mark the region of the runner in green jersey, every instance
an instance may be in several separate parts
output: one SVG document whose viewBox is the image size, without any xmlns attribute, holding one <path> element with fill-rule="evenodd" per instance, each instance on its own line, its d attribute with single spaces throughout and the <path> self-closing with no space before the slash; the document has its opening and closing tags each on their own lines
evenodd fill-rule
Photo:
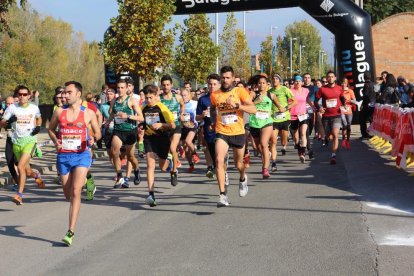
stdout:
<svg viewBox="0 0 414 276">
<path fill-rule="evenodd" d="M 272 109 L 273 105 L 283 108 L 274 94 L 268 92 L 268 81 L 266 77 L 267 76 L 259 75 L 255 78 L 255 84 L 257 87 L 257 91 L 252 91 L 250 94 L 257 110 L 256 113 L 250 115 L 249 125 L 250 133 L 256 144 L 261 155 L 262 161 L 262 174 L 264 179 L 271 177 L 268 170 L 269 164 L 269 152 L 268 150 L 270 137 L 271 137 L 273 128 Z"/>
<path fill-rule="evenodd" d="M 170 139 L 171 141 L 170 151 L 172 155 L 173 159 L 173 166 L 171 172 L 171 185 L 175 187 L 178 183 L 178 173 L 177 169 L 179 160 L 178 161 L 177 147 L 180 141 L 181 135 L 181 122 L 184 118 L 183 113 L 185 109 L 185 105 L 183 100 L 181 96 L 176 94 L 172 94 L 172 78 L 168 75 L 166 75 L 161 78 L 161 84 L 163 92 L 160 96 L 161 101 L 172 113 L 174 118 L 174 122 L 176 127 L 172 131 Z"/>
<path fill-rule="evenodd" d="M 276 160 L 277 156 L 277 150 L 276 148 L 278 136 L 280 132 L 281 139 L 282 149 L 281 151 L 283 156 L 286 154 L 286 149 L 288 137 L 288 133 L 290 121 L 290 114 L 289 109 L 296 105 L 297 102 L 289 88 L 282 86 L 282 77 L 278 74 L 272 74 L 272 80 L 273 88 L 268 91 L 275 95 L 276 95 L 280 104 L 284 108 L 280 109 L 276 106 L 273 106 L 273 112 L 272 116 L 273 120 L 273 132 L 271 142 L 271 150 L 272 168 L 272 172 L 278 171 L 277 170 Z"/>
</svg>

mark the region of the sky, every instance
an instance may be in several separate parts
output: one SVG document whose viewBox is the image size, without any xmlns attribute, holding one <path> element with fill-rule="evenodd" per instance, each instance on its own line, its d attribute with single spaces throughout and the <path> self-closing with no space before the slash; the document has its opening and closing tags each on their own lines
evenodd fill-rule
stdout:
<svg viewBox="0 0 414 276">
<path fill-rule="evenodd" d="M 73 26 L 74 31 L 83 33 L 85 38 L 89 41 L 102 41 L 104 32 L 108 28 L 110 18 L 115 17 L 118 13 L 116 0 L 28 0 L 31 6 L 42 15 L 49 15 L 69 23 Z M 320 32 L 322 40 L 322 46 L 328 54 L 328 62 L 332 63 L 333 53 L 333 35 L 304 11 L 299 8 L 288 8 L 284 9 L 276 9 L 260 11 L 253 11 L 246 14 L 246 35 L 252 54 L 260 52 L 260 45 L 270 33 L 270 27 L 277 27 L 273 29 L 273 35 L 275 39 L 279 35 L 283 36 L 286 26 L 296 21 L 306 20 L 313 24 Z M 221 31 L 226 19 L 226 14 L 222 12 L 219 16 L 219 33 Z M 243 29 L 243 12 L 239 12 L 235 14 L 238 21 L 239 28 Z M 181 23 L 186 16 L 173 16 L 173 24 Z M 209 15 L 212 24 L 215 24 L 215 18 L 213 13 Z"/>
</svg>

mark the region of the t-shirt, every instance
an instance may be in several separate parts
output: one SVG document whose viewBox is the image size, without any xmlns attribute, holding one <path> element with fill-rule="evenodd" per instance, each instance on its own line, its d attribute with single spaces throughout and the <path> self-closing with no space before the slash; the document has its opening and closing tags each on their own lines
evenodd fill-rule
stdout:
<svg viewBox="0 0 414 276">
<path fill-rule="evenodd" d="M 346 112 L 342 112 L 342 113 L 347 115 L 352 114 L 352 105 L 351 100 L 355 100 L 355 95 L 353 90 L 349 89 L 343 92 L 344 98 L 345 96 L 345 101 L 348 108 L 348 111 Z"/>
<path fill-rule="evenodd" d="M 298 116 L 305 114 L 307 114 L 307 109 L 306 102 L 309 92 L 310 91 L 306 88 L 302 87 L 301 91 L 297 90 L 293 87 L 291 90 L 297 101 L 297 104 L 291 108 L 290 112 L 291 114 L 291 119 L 294 120 L 298 120 Z"/>
<path fill-rule="evenodd" d="M 231 136 L 245 134 L 243 115 L 243 111 L 234 108 L 230 105 L 225 102 L 229 98 L 233 98 L 233 102 L 239 104 L 248 100 L 250 96 L 246 89 L 240 87 L 236 87 L 231 90 L 232 91 L 224 92 L 221 90 L 214 91 L 210 96 L 212 106 L 215 106 L 217 111 L 216 132 L 225 135 Z"/>
<path fill-rule="evenodd" d="M 183 127 L 188 128 L 197 128 L 198 124 L 195 117 L 196 117 L 197 101 L 191 100 L 189 102 L 185 103 L 185 109 L 183 113 L 184 119 L 183 123 Z"/>
<path fill-rule="evenodd" d="M 170 123 L 174 122 L 174 117 L 170 110 L 163 104 L 159 102 L 152 106 L 146 105 L 142 107 L 142 111 L 144 118 L 144 122 L 145 136 L 160 135 L 168 136 L 170 132 L 163 130 L 153 130 L 150 126 L 156 123 Z"/>
<path fill-rule="evenodd" d="M 14 115 L 17 119 L 17 121 L 11 124 L 11 128 L 12 132 L 11 138 L 13 143 L 22 145 L 31 142 L 35 142 L 36 138 L 30 135 L 32 132 L 36 125 L 35 124 L 36 119 L 42 117 L 39 108 L 35 104 L 31 103 L 24 107 L 17 104 L 10 105 L 4 112 L 3 119 L 7 121 Z"/>
<path fill-rule="evenodd" d="M 276 95 L 281 106 L 285 107 L 287 109 L 289 101 L 289 100 L 294 98 L 294 96 L 290 89 L 285 86 L 281 86 L 277 89 L 273 88 L 268 91 Z M 272 117 L 274 122 L 284 122 L 290 120 L 291 118 L 290 112 L 288 110 L 285 112 L 281 113 L 277 107 L 277 106 L 273 104 L 272 107 L 272 113 L 273 111 Z"/>
<path fill-rule="evenodd" d="M 341 86 L 337 85 L 333 87 L 323 86 L 318 90 L 315 101 L 320 99 L 321 97 L 322 99 L 322 104 L 325 109 L 325 114 L 324 112 L 323 117 L 329 117 L 340 116 L 341 113 L 340 108 L 341 104 L 340 97 L 343 96 L 343 91 Z"/>
<path fill-rule="evenodd" d="M 273 123 L 272 116 L 272 106 L 273 102 L 272 101 L 270 92 L 268 92 L 264 95 L 259 95 L 262 93 L 260 92 L 256 92 L 256 97 L 262 96 L 262 101 L 259 103 L 255 104 L 257 110 L 255 114 L 250 114 L 249 126 L 254 128 L 258 128 L 260 129 Z"/>
<path fill-rule="evenodd" d="M 204 137 L 207 143 L 213 143 L 215 139 L 215 131 L 210 128 L 211 124 L 210 111 L 211 103 L 210 94 L 203 95 L 198 101 L 196 113 L 196 114 L 201 116 L 204 110 L 208 110 L 207 114 L 208 115 L 203 118 L 204 125 L 203 123 Z"/>
</svg>

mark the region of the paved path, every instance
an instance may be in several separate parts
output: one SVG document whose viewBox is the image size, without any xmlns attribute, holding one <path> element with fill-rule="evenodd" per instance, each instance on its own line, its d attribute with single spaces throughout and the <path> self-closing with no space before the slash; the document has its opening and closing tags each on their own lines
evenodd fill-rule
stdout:
<svg viewBox="0 0 414 276">
<path fill-rule="evenodd" d="M 146 183 L 121 190 L 112 189 L 113 172 L 105 158 L 99 158 L 93 169 L 98 189 L 94 202 L 83 202 L 73 247 L 63 247 L 60 241 L 67 229 L 68 205 L 59 186 L 52 183 L 53 171 L 46 174 L 47 190 L 37 190 L 32 181 L 28 182 L 23 206 L 17 206 L 9 201 L 12 194 L 7 186 L 0 190 L 0 247 L 3 253 L 0 259 L 0 275 L 224 275 L 411 275 L 414 267 L 414 181 L 407 174 L 396 169 L 388 158 L 377 153 L 368 144 L 353 137 L 350 152 L 339 151 L 337 166 L 328 165 L 330 153 L 315 141 L 316 159 L 301 165 L 291 146 L 286 157 L 280 157 L 279 171 L 266 182 L 261 179 L 259 160 L 254 159 L 248 171 L 250 192 L 244 199 L 238 196 L 236 172 L 231 170 L 229 195 L 232 205 L 228 208 L 216 208 L 218 190 L 215 181 L 209 181 L 204 175 L 204 165 L 198 167 L 194 174 L 180 173 L 180 184 L 176 187 L 170 187 L 168 174 L 159 172 L 156 176 L 156 194 L 159 206 L 151 209 L 145 205 Z M 45 163 L 53 166 L 52 148 L 45 147 Z"/>
</svg>

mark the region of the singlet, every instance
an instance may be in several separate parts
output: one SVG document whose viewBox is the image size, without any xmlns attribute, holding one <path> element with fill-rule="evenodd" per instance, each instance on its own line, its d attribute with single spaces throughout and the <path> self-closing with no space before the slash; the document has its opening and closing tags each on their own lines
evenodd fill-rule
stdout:
<svg viewBox="0 0 414 276">
<path fill-rule="evenodd" d="M 262 94 L 262 100 L 259 104 L 255 104 L 257 111 L 255 114 L 250 114 L 249 126 L 255 128 L 262 128 L 265 126 L 273 123 L 272 114 L 272 106 L 273 102 L 272 101 L 270 92 L 266 92 L 268 93 L 264 97 Z M 256 93 L 256 97 L 259 97 L 261 93 L 259 92 L 260 93 Z"/>
<path fill-rule="evenodd" d="M 11 124 L 11 138 L 13 143 L 19 145 L 24 145 L 28 143 L 35 143 L 37 140 L 36 136 L 31 136 L 32 131 L 35 127 L 35 123 L 36 119 L 41 117 L 39 107 L 29 102 L 25 107 L 21 106 L 17 103 L 9 106 L 5 111 L 3 116 L 3 120 L 9 120 L 13 115 L 17 118 L 16 122 Z"/>
<path fill-rule="evenodd" d="M 88 145 L 89 134 L 87 125 L 85 122 L 85 113 L 86 107 L 80 106 L 80 111 L 77 117 L 72 123 L 67 120 L 67 115 L 68 107 L 64 107 L 60 116 L 58 120 L 59 130 L 59 134 L 58 136 L 61 141 L 62 146 L 58 153 L 76 153 L 83 152 L 89 148 Z"/>
<path fill-rule="evenodd" d="M 127 114 L 128 115 L 134 115 L 134 110 L 129 107 L 128 104 L 130 96 L 127 96 L 125 100 L 122 102 L 118 102 L 119 97 L 116 99 L 112 108 L 112 112 L 114 115 L 114 130 L 126 132 L 129 131 L 136 129 L 137 125 L 136 126 L 136 121 L 133 121 L 126 118 L 121 118 L 117 117 L 117 113 L 119 112 L 123 112 Z"/>
<path fill-rule="evenodd" d="M 161 96 L 160 94 L 161 103 L 162 103 L 170 110 L 173 115 L 174 120 L 176 127 L 180 126 L 180 104 L 178 100 L 177 99 L 175 94 L 172 94 L 172 98 L 169 100 L 165 99 L 163 93 Z"/>
<path fill-rule="evenodd" d="M 273 88 L 268 91 L 276 95 L 281 106 L 285 107 L 287 109 L 289 102 L 289 100 L 294 98 L 294 96 L 290 89 L 285 86 L 281 86 L 277 89 Z M 276 105 L 272 104 L 272 113 L 273 111 L 272 117 L 274 122 L 278 123 L 288 121 L 292 118 L 291 117 L 289 110 L 286 110 L 286 112 L 280 112 Z"/>
<path fill-rule="evenodd" d="M 184 119 L 183 123 L 182 121 L 183 127 L 192 129 L 193 128 L 197 128 L 198 124 L 195 117 L 196 116 L 197 102 L 197 101 L 190 100 L 189 102 L 185 103 L 185 109 L 183 114 L 184 118 Z"/>
<path fill-rule="evenodd" d="M 234 108 L 226 103 L 227 99 L 231 97 L 233 98 L 233 102 L 239 104 L 250 99 L 250 96 L 246 89 L 239 87 L 234 87 L 231 91 L 225 92 L 218 90 L 211 93 L 210 97 L 212 106 L 215 106 L 217 111 L 216 132 L 228 136 L 241 135 L 245 133 L 243 115 L 243 111 Z"/>
<path fill-rule="evenodd" d="M 324 112 L 323 117 L 331 117 L 340 116 L 341 112 L 340 109 L 341 103 L 340 99 L 343 94 L 342 86 L 336 85 L 333 87 L 324 86 L 319 89 L 316 95 L 315 101 L 320 100 L 318 99 L 322 98 L 322 104 L 325 109 L 325 114 Z"/>
<path fill-rule="evenodd" d="M 309 90 L 306 88 L 302 87 L 300 91 L 293 88 L 291 90 L 297 101 L 297 104 L 291 108 L 290 112 L 291 114 L 291 120 L 297 120 L 299 119 L 301 121 L 308 118 L 307 113 L 307 106 L 306 106 L 308 94 L 309 94 Z"/>
<path fill-rule="evenodd" d="M 174 119 L 172 114 L 164 104 L 158 102 L 152 106 L 146 105 L 142 107 L 142 111 L 144 118 L 144 122 L 145 136 L 159 135 L 157 136 L 163 135 L 168 136 L 170 132 L 161 130 L 155 130 L 150 127 L 152 124 L 159 123 L 173 123 Z"/>
</svg>

